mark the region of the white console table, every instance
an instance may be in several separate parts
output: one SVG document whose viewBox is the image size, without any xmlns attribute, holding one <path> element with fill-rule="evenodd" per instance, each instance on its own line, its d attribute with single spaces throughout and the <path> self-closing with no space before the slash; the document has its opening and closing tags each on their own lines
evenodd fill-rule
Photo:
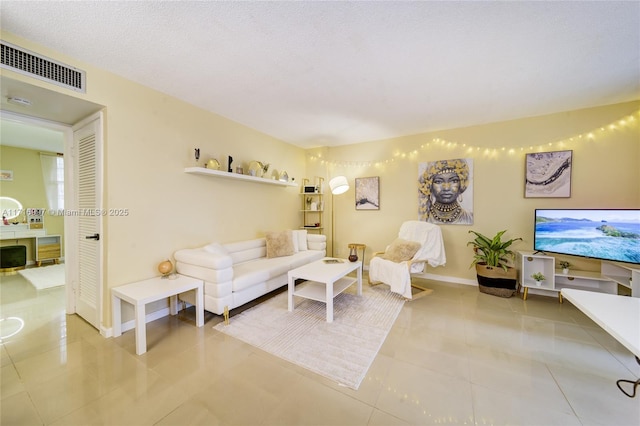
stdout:
<svg viewBox="0 0 640 426">
<path fill-rule="evenodd" d="M 204 323 L 203 281 L 180 275 L 175 279 L 168 279 L 157 277 L 112 288 L 113 334 L 114 338 L 120 336 L 122 323 L 121 314 L 121 300 L 133 304 L 135 311 L 135 322 L 136 354 L 141 355 L 147 351 L 146 338 L 146 314 L 145 305 L 158 300 L 170 298 L 170 315 L 177 315 L 177 295 L 192 290 L 196 290 L 196 327 L 202 327 Z"/>
<path fill-rule="evenodd" d="M 618 341 L 637 357 L 636 358 L 640 363 L 640 298 L 623 296 L 586 291 L 567 288 L 562 288 L 561 294 Z M 633 397 L 640 381 L 618 380 L 618 387 L 628 396 Z M 634 384 L 633 395 L 629 394 L 619 386 L 621 382 Z"/>
</svg>

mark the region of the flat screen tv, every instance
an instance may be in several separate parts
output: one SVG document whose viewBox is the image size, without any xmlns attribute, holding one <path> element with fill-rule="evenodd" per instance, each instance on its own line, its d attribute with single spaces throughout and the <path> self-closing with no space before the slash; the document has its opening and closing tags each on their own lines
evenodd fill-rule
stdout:
<svg viewBox="0 0 640 426">
<path fill-rule="evenodd" d="M 534 250 L 538 252 L 552 253 L 631 263 L 640 264 L 640 209 L 535 209 Z"/>
</svg>

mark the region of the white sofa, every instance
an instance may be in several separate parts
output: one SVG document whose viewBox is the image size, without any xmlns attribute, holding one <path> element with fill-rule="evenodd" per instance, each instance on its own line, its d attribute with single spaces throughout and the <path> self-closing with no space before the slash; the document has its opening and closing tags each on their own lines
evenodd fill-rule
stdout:
<svg viewBox="0 0 640 426">
<path fill-rule="evenodd" d="M 305 230 L 284 231 L 291 236 L 293 250 L 291 254 L 267 257 L 267 240 L 273 241 L 270 234 L 262 238 L 224 244 L 214 243 L 199 248 L 178 250 L 174 254 L 176 262 L 176 269 L 179 274 L 204 280 L 204 300 L 205 310 L 219 315 L 244 304 L 287 284 L 288 280 L 288 271 L 308 263 L 324 258 L 326 253 L 326 235 L 310 234 Z M 180 298 L 194 305 L 194 295 L 187 293 Z M 269 255 L 274 255 L 271 247 Z"/>
</svg>

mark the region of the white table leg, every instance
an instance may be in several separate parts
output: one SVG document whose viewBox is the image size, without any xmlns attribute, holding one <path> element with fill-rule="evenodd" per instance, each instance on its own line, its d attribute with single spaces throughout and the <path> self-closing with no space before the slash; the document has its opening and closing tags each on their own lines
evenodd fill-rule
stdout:
<svg viewBox="0 0 640 426">
<path fill-rule="evenodd" d="M 121 299 L 115 296 L 112 296 L 112 321 L 113 337 L 119 337 L 121 334 Z"/>
<path fill-rule="evenodd" d="M 140 355 L 145 353 L 147 349 L 146 340 L 146 325 L 145 304 L 135 304 L 135 327 L 136 349 L 136 354 Z"/>
<path fill-rule="evenodd" d="M 333 288 L 334 282 L 330 282 L 326 284 L 326 321 L 329 323 L 333 322 Z"/>
<path fill-rule="evenodd" d="M 196 323 L 197 327 L 202 327 L 204 324 L 204 311 L 203 288 L 203 282 L 201 285 L 197 287 L 196 292 Z"/>
<path fill-rule="evenodd" d="M 295 283 L 295 281 L 294 277 L 290 276 L 289 275 L 288 282 L 288 311 L 291 311 L 290 312 L 294 310 L 294 298 L 293 294 L 295 289 L 294 281 Z"/>
<path fill-rule="evenodd" d="M 357 295 L 360 296 L 362 295 L 362 268 L 358 268 L 357 271 Z"/>
<path fill-rule="evenodd" d="M 177 315 L 178 312 L 177 307 L 177 295 L 174 295 L 169 297 L 170 305 L 170 315 L 174 316 Z"/>
</svg>

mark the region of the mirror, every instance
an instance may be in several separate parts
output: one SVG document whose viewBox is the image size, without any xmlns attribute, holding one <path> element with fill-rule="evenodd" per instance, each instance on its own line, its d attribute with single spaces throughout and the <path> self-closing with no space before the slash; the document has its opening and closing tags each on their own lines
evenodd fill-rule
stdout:
<svg viewBox="0 0 640 426">
<path fill-rule="evenodd" d="M 21 203 L 17 200 L 13 198 L 9 197 L 1 196 L 0 199 L 0 210 L 4 219 L 10 220 L 19 216 L 22 212 L 23 207 Z"/>
</svg>

